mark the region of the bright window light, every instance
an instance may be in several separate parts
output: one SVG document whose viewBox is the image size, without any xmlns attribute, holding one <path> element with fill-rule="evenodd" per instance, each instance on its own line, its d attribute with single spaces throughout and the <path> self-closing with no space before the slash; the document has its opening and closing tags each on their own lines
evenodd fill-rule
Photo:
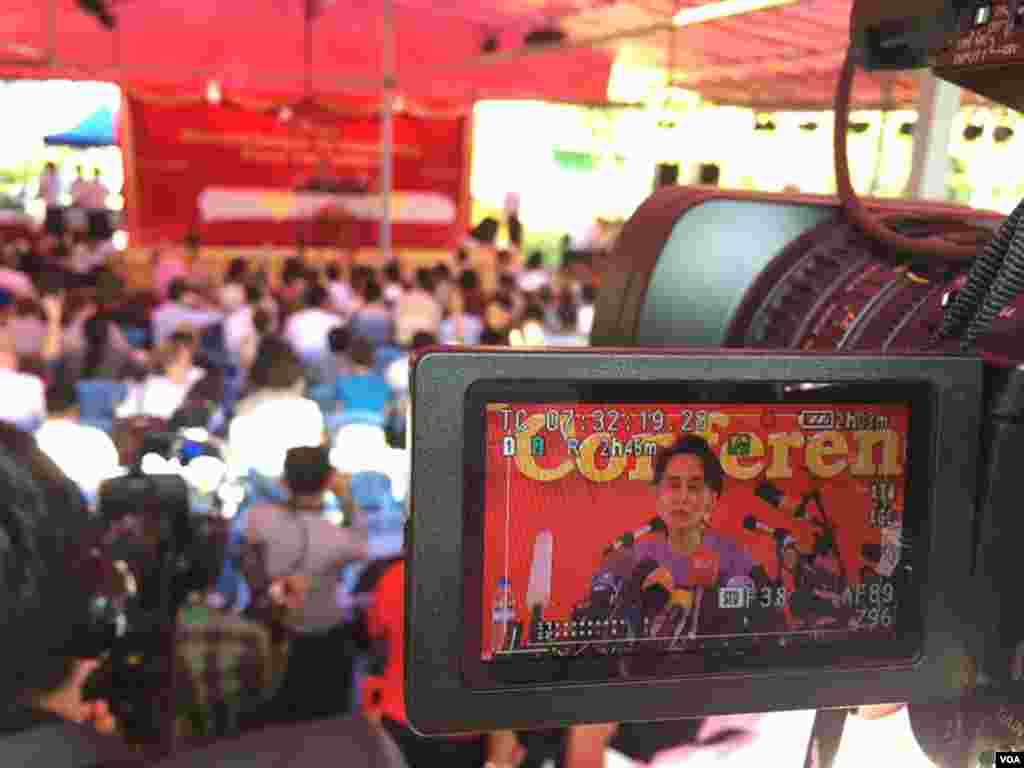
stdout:
<svg viewBox="0 0 1024 768">
<path fill-rule="evenodd" d="M 677 26 L 684 26 L 776 7 L 793 4 L 798 0 L 723 0 L 719 2 L 715 2 L 681 10 L 673 17 L 673 23 Z"/>
</svg>

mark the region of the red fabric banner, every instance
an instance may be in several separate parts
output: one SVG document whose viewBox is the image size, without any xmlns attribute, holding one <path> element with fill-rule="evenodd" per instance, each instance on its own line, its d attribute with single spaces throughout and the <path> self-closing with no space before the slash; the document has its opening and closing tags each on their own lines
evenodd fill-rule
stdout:
<svg viewBox="0 0 1024 768">
<path fill-rule="evenodd" d="M 291 245 L 301 240 L 310 245 L 370 248 L 378 243 L 380 211 L 381 123 L 379 115 L 360 103 L 349 113 L 333 107 L 296 107 L 284 112 L 246 108 L 237 105 L 151 100 L 125 95 L 123 135 L 126 167 L 128 220 L 133 243 L 145 245 L 165 240 L 180 241 L 195 230 L 207 245 Z M 455 243 L 467 198 L 467 116 L 431 117 L 399 113 L 394 118 L 393 203 L 393 245 L 406 248 L 441 248 Z"/>
</svg>

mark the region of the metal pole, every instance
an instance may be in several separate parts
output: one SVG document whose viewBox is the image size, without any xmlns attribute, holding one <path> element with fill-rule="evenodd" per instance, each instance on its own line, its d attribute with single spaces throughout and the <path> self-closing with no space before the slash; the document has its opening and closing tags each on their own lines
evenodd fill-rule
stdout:
<svg viewBox="0 0 1024 768">
<path fill-rule="evenodd" d="M 379 248 L 386 261 L 390 262 L 392 258 L 392 209 L 393 167 L 393 123 L 395 78 L 394 0 L 383 0 L 384 28 L 383 52 L 384 62 L 384 86 L 381 127 L 381 169 L 379 191 L 382 206 L 379 241 Z"/>
<path fill-rule="evenodd" d="M 918 119 L 915 129 L 912 173 L 908 184 L 907 195 L 912 198 L 928 200 L 948 200 L 946 180 L 949 166 L 948 149 L 953 121 L 960 106 L 960 90 L 958 86 L 938 80 L 929 71 L 921 74 Z"/>
<path fill-rule="evenodd" d="M 48 15 L 47 19 L 49 40 L 48 61 L 48 65 L 52 67 L 56 66 L 57 56 L 57 29 L 58 7 L 58 0 L 50 0 L 48 7 Z"/>
</svg>

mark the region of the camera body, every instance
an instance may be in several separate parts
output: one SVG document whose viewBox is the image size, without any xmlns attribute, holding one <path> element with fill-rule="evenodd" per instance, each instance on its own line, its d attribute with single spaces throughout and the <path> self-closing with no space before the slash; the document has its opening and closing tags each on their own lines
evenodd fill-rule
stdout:
<svg viewBox="0 0 1024 768">
<path fill-rule="evenodd" d="M 956 697 L 965 689 L 976 627 L 962 618 L 970 613 L 977 470 L 982 422 L 982 364 L 978 359 L 931 356 L 852 356 L 707 350 L 609 348 L 580 350 L 430 350 L 413 365 L 413 502 L 408 526 L 407 707 L 413 727 L 426 734 L 629 720 L 633 721 Z M 662 496 L 666 479 L 657 456 L 681 439 L 710 448 L 722 470 L 718 490 L 708 491 L 701 547 L 669 552 L 686 534 Z M 668 523 L 668 532 L 649 522 L 653 516 Z"/>
</svg>

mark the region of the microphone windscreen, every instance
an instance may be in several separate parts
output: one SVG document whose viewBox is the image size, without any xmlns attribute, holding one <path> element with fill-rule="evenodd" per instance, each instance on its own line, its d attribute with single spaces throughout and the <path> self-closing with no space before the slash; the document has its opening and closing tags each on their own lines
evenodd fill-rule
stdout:
<svg viewBox="0 0 1024 768">
<path fill-rule="evenodd" d="M 776 486 L 772 482 L 764 481 L 755 489 L 755 495 L 774 507 L 779 508 L 784 497 L 784 493 Z"/>
<path fill-rule="evenodd" d="M 551 593 L 551 577 L 553 557 L 553 535 L 551 531 L 542 531 L 537 536 L 535 540 L 532 566 L 530 571 L 527 595 L 527 608 L 532 611 L 536 606 L 546 607 L 550 601 Z"/>
<path fill-rule="evenodd" d="M 756 531 L 758 528 L 758 522 L 756 518 L 752 515 L 748 515 L 743 522 L 743 527 L 750 531 Z"/>
</svg>

